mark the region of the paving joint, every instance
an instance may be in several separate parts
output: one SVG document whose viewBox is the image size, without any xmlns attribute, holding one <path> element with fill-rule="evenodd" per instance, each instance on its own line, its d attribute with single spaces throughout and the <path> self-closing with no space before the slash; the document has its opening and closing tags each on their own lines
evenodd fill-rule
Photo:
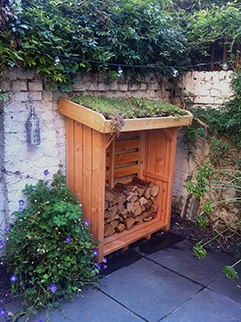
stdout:
<svg viewBox="0 0 241 322">
<path fill-rule="evenodd" d="M 194 294 L 191 296 L 186 300 L 178 306 L 174 308 L 174 309 L 164 316 L 159 320 L 156 322 L 160 322 L 162 321 L 166 318 L 172 314 L 185 304 L 192 300 L 192 299 L 205 289 L 206 288 L 205 286 L 202 288 Z"/>
<path fill-rule="evenodd" d="M 150 322 L 150 321 L 146 319 L 132 310 L 130 309 L 122 303 L 117 300 L 108 294 L 103 291 L 104 290 L 99 290 L 100 292 L 109 298 L 114 301 L 118 304 L 122 306 L 122 307 L 130 312 L 140 318 L 144 321 L 146 322 Z"/>
<path fill-rule="evenodd" d="M 151 259 L 147 257 L 144 257 L 151 262 L 156 263 L 154 264 L 158 265 L 163 268 L 173 273 L 177 274 L 177 275 L 186 279 L 194 283 L 195 284 L 199 285 L 204 288 L 207 288 L 207 286 L 202 284 L 201 283 L 194 280 L 174 270 L 157 262 L 156 261 Z"/>
</svg>

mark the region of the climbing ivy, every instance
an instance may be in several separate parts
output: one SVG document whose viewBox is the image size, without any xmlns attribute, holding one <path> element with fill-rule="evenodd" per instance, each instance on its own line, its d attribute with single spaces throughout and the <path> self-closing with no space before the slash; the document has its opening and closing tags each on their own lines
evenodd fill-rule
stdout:
<svg viewBox="0 0 241 322">
<path fill-rule="evenodd" d="M 181 66 L 197 63 L 210 54 L 210 44 L 219 38 L 220 46 L 229 45 L 230 55 L 234 44 L 239 43 L 241 38 L 240 15 L 241 10 L 240 4 L 234 1 L 226 4 L 226 1 L 216 0 L 214 6 L 211 1 L 183 0 L 174 1 L 154 0 L 102 0 L 67 0 L 63 1 L 57 0 L 2 0 L 0 6 L 0 75 L 6 67 L 20 66 L 29 69 L 36 68 L 37 72 L 48 78 L 48 86 L 53 89 L 57 86 L 61 86 L 62 90 L 69 91 L 76 78 L 77 72 L 85 73 L 90 72 L 104 72 L 106 78 L 116 78 L 118 65 L 139 66 L 139 67 L 123 67 L 125 76 L 137 81 L 148 72 L 155 71 L 156 76 L 161 77 L 165 74 L 172 74 L 171 66 L 179 66 L 180 75 L 182 70 Z M 56 65 L 53 60 L 58 55 L 61 64 Z"/>
</svg>

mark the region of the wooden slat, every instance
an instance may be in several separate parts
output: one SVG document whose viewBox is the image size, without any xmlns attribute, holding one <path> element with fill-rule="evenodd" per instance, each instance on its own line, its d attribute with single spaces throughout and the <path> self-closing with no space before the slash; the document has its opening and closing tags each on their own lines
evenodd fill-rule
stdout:
<svg viewBox="0 0 241 322">
<path fill-rule="evenodd" d="M 114 163 L 115 165 L 119 165 L 131 162 L 138 161 L 138 152 L 133 152 L 129 153 L 116 155 L 114 157 Z M 110 163 L 109 162 L 109 157 L 110 156 L 106 157 L 106 166 L 108 167 Z"/>
<path fill-rule="evenodd" d="M 121 132 L 124 132 L 136 130 L 147 130 L 151 129 L 168 128 L 176 127 L 185 126 L 191 125 L 192 121 L 192 117 L 190 112 L 186 110 L 187 116 L 183 116 L 179 119 L 175 119 L 174 117 L 152 118 L 145 118 L 141 119 L 141 118 L 131 120 L 127 119 L 124 120 L 124 125 L 121 130 Z M 110 121 L 106 121 L 106 125 L 105 130 L 107 132 L 111 132 L 111 125 Z"/>
<path fill-rule="evenodd" d="M 111 236 L 104 239 L 104 256 L 105 256 L 119 249 L 121 249 L 130 244 L 155 232 L 161 229 L 165 229 L 166 225 L 165 223 L 156 219 L 154 219 L 141 225 L 137 225 L 133 226 L 131 230 L 127 231 L 127 230 L 119 234 L 115 234 Z"/>
<path fill-rule="evenodd" d="M 148 145 L 149 136 L 149 132 L 147 131 L 141 131 L 139 137 L 139 147 L 138 166 L 138 177 L 142 179 L 143 179 L 143 170 L 146 169 L 147 163 Z"/>
<path fill-rule="evenodd" d="M 164 175 L 170 179 L 169 176 L 172 165 L 170 164 L 171 160 L 170 158 L 171 148 L 172 145 L 174 140 L 167 140 L 166 143 L 165 163 L 164 171 Z M 165 223 L 168 219 L 167 208 L 168 198 L 169 188 L 169 184 L 165 182 L 164 181 L 163 188 L 163 199 L 161 211 L 162 211 L 162 219 Z M 169 136 L 170 134 L 173 138 L 173 133 L 169 133 Z"/>
<path fill-rule="evenodd" d="M 130 131 L 126 132 L 122 132 L 120 133 L 120 137 L 117 139 L 121 140 L 122 138 L 131 137 L 139 136 L 139 131 Z"/>
<path fill-rule="evenodd" d="M 91 170 L 92 162 L 92 129 L 87 126 L 83 125 L 83 166 L 82 170 L 83 182 L 83 207 L 82 205 L 84 219 L 88 219 L 92 224 L 92 211 L 91 213 L 92 206 L 91 202 L 92 186 L 91 176 L 92 176 Z"/>
<path fill-rule="evenodd" d="M 138 170 L 138 165 L 136 164 L 132 165 L 130 165 L 125 167 L 121 167 L 116 169 L 114 169 L 114 179 L 121 177 L 128 176 L 126 175 L 136 174 Z M 106 180 L 109 180 L 110 176 L 108 169 L 106 172 Z"/>
<path fill-rule="evenodd" d="M 114 185 L 115 184 L 118 182 L 125 184 L 131 182 L 133 177 L 137 176 L 135 175 L 137 174 L 134 174 L 129 176 L 116 178 L 114 181 Z"/>
<path fill-rule="evenodd" d="M 173 186 L 174 174 L 175 164 L 176 150 L 177 134 L 177 130 L 178 129 L 174 128 L 171 130 L 175 133 L 173 135 L 175 139 L 172 141 L 171 142 L 171 146 L 169 156 L 170 154 L 169 167 L 169 183 L 167 193 L 166 213 L 165 223 L 166 222 L 167 224 L 166 230 L 170 229 L 171 212 L 172 202 Z"/>
<path fill-rule="evenodd" d="M 147 151 L 147 166 L 146 170 L 152 172 L 156 173 L 156 167 L 157 149 L 157 142 L 158 130 L 153 130 L 149 132 L 148 153 Z M 150 180 L 148 179 L 147 179 L 148 181 Z"/>
<path fill-rule="evenodd" d="M 157 219 L 163 220 L 164 217 L 162 212 L 164 200 L 163 196 L 164 190 L 164 182 L 162 182 L 161 178 L 163 175 L 163 179 L 165 178 L 168 180 L 164 180 L 162 181 L 169 182 L 169 178 L 168 177 L 164 175 L 166 166 L 165 159 L 167 143 L 167 140 L 173 140 L 171 139 L 173 138 L 168 135 L 169 134 L 168 130 L 164 129 L 165 130 L 158 130 L 157 154 L 156 163 L 156 172 L 160 178 L 160 182 L 157 177 L 155 182 L 159 187 L 159 192 L 156 198 L 156 202 L 159 207 L 158 210 L 157 215 Z"/>
<path fill-rule="evenodd" d="M 83 167 L 83 126 L 81 123 L 75 122 L 75 153 L 74 158 L 75 168 L 74 172 L 75 172 L 74 180 L 75 186 L 75 194 L 78 195 L 79 199 L 83 206 L 83 177 L 82 173 Z"/>
<path fill-rule="evenodd" d="M 136 152 L 131 152 L 133 153 L 120 154 L 115 156 L 115 165 L 125 164 L 126 163 L 131 162 L 138 161 L 138 154 L 140 153 Z"/>
<path fill-rule="evenodd" d="M 166 135 L 168 140 L 171 141 L 175 138 L 173 138 L 173 132 L 169 130 L 171 129 L 162 129 L 162 130 L 165 134 Z"/>
<path fill-rule="evenodd" d="M 114 184 L 114 172 L 115 158 L 115 154 L 114 156 L 115 150 L 115 141 L 112 141 L 112 143 L 109 148 L 109 150 L 108 165 L 109 169 L 108 174 L 109 172 L 108 184 L 110 188 L 113 188 Z M 106 165 L 107 167 L 107 164 Z"/>
<path fill-rule="evenodd" d="M 138 149 L 139 145 L 139 140 L 137 139 L 133 140 L 119 141 L 116 141 L 115 146 L 115 151 L 124 151 L 134 149 Z"/>
<path fill-rule="evenodd" d="M 169 182 L 169 177 L 167 176 L 162 175 L 158 173 L 156 173 L 149 171 L 143 170 L 143 175 L 151 179 L 148 181 L 153 181 L 153 179 L 156 180 L 164 182 Z"/>
<path fill-rule="evenodd" d="M 104 239 L 104 209 L 105 187 L 105 160 L 106 152 L 105 148 L 106 142 L 106 136 L 94 130 L 92 130 L 92 153 L 91 182 L 92 190 L 90 195 L 92 207 L 91 211 L 92 213 L 92 233 L 94 238 L 102 242 Z M 99 245 L 98 257 L 97 260 L 101 262 L 103 255 L 103 243 Z"/>
<path fill-rule="evenodd" d="M 108 135 L 108 136 L 106 140 L 106 150 L 108 148 L 110 144 L 114 141 L 117 135 L 115 133 L 111 135 Z"/>
<path fill-rule="evenodd" d="M 75 193 L 75 182 L 74 178 L 75 174 L 75 162 L 74 153 L 75 149 L 74 145 L 75 141 L 75 130 L 74 132 L 75 121 L 69 118 L 66 118 L 66 127 L 67 147 L 66 151 L 67 163 L 67 184 L 72 193 Z"/>
</svg>

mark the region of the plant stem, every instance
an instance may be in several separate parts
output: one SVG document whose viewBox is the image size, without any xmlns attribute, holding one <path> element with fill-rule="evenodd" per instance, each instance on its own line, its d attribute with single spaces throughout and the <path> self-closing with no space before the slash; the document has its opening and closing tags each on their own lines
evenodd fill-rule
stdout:
<svg viewBox="0 0 241 322">
<path fill-rule="evenodd" d="M 237 265 L 237 264 L 241 262 L 241 259 L 240 259 L 230 267 L 232 267 L 232 268 Z"/>
<path fill-rule="evenodd" d="M 237 225 L 241 224 L 241 222 L 239 222 L 233 225 L 234 226 L 229 227 L 220 233 L 218 234 L 210 240 L 208 241 L 204 244 L 201 246 L 203 247 L 215 239 L 220 236 L 227 231 L 232 228 L 236 226 Z"/>
</svg>

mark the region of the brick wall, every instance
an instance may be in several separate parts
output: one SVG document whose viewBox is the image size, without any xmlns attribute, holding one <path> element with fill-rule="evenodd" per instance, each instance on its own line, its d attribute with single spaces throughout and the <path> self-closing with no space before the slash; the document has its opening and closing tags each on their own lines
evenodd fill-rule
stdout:
<svg viewBox="0 0 241 322">
<path fill-rule="evenodd" d="M 24 71 L 18 68 L 5 71 L 3 86 L 9 98 L 0 107 L 0 165 L 1 169 L 0 178 L 0 232 L 11 221 L 10 214 L 19 208 L 18 200 L 23 199 L 22 190 L 26 184 L 34 184 L 40 179 L 44 179 L 44 170 L 49 169 L 49 179 L 57 170 L 59 164 L 63 164 L 65 170 L 66 141 L 65 124 L 65 117 L 57 112 L 58 97 L 70 98 L 76 94 L 104 95 L 108 97 L 130 96 L 139 97 L 145 97 L 157 100 L 169 100 L 169 93 L 163 85 L 160 91 L 160 86 L 152 74 L 138 85 L 133 85 L 115 81 L 109 85 L 105 84 L 104 80 L 100 75 L 96 78 L 88 77 L 79 77 L 80 83 L 75 84 L 71 93 L 63 93 L 59 90 L 52 92 L 46 87 L 45 80 L 41 79 L 34 71 Z M 229 84 L 231 72 L 199 72 L 189 73 L 183 77 L 181 84 L 186 93 L 190 92 L 194 94 L 194 103 L 201 105 L 219 105 L 225 96 L 230 94 Z M 186 194 L 184 187 L 185 181 L 190 170 L 185 159 L 186 155 L 179 135 L 174 183 L 174 196 L 179 197 Z M 30 107 L 33 107 L 40 123 L 41 137 L 41 145 L 31 149 L 27 144 L 26 121 L 30 113 Z"/>
</svg>

